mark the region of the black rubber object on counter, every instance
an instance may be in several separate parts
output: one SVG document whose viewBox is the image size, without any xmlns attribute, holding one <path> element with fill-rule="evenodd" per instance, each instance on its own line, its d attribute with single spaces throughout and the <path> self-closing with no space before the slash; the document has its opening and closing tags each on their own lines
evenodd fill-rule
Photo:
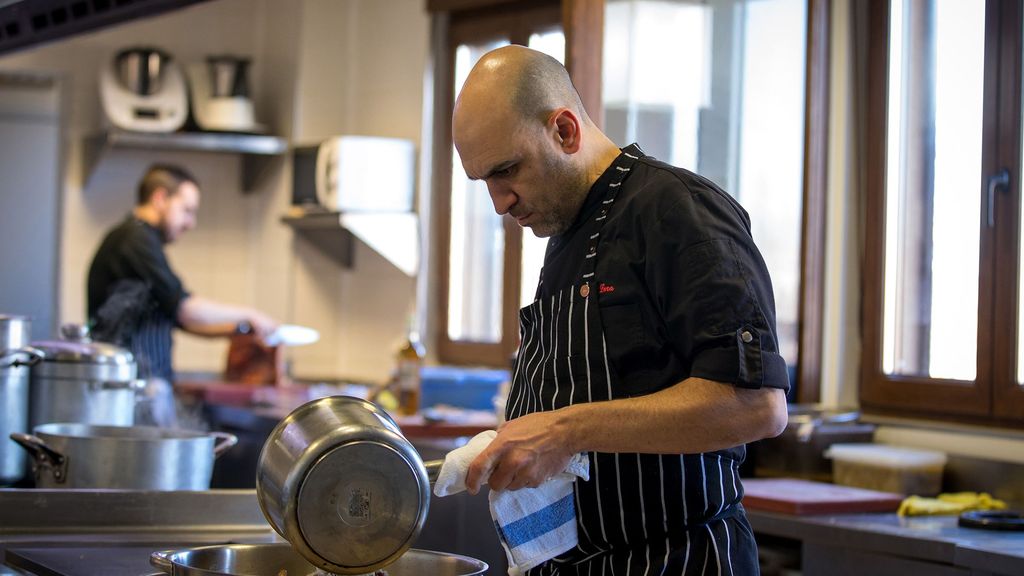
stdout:
<svg viewBox="0 0 1024 576">
<path fill-rule="evenodd" d="M 1010 531 L 1024 531 L 1024 516 L 1020 511 L 1004 510 L 996 511 L 971 511 L 962 513 L 959 517 L 958 525 L 962 527 L 980 529 Z"/>
</svg>

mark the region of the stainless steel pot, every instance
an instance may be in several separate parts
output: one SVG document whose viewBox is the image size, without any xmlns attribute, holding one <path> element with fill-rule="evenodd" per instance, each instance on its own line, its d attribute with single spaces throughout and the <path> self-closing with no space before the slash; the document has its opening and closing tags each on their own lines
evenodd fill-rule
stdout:
<svg viewBox="0 0 1024 576">
<path fill-rule="evenodd" d="M 310 563 L 329 572 L 346 575 L 371 573 L 394 562 L 410 547 L 421 530 L 429 509 L 431 480 L 435 479 L 443 460 L 424 464 L 419 455 L 387 413 L 372 403 L 353 397 L 335 396 L 315 400 L 297 408 L 276 426 L 265 443 L 258 462 L 256 489 L 261 508 L 269 523 Z"/>
<path fill-rule="evenodd" d="M 234 575 L 257 576 L 311 576 L 323 574 L 286 543 L 234 545 L 210 546 L 178 551 L 154 552 L 151 556 L 151 564 L 167 574 L 178 576 L 217 576 Z M 488 567 L 486 563 L 468 557 L 421 550 L 410 550 L 386 568 L 387 576 L 472 576 L 485 573 Z"/>
<path fill-rule="evenodd" d="M 13 483 L 21 479 L 25 473 L 25 453 L 7 438 L 12 433 L 25 433 L 28 429 L 29 383 L 30 366 L 39 361 L 41 357 L 37 352 L 26 346 L 30 338 L 30 321 L 27 317 L 0 315 L 0 486 Z"/>
<path fill-rule="evenodd" d="M 36 488 L 87 488 L 161 490 L 209 490 L 214 459 L 238 442 L 234 435 L 218 432 L 206 432 L 150 427 L 122 427 L 59 423 L 52 423 L 36 427 L 33 435 L 13 433 L 9 436 L 32 454 Z"/>
<path fill-rule="evenodd" d="M 136 364 L 131 352 L 110 344 L 90 341 L 86 334 L 74 331 L 75 326 L 64 327 L 63 340 L 34 342 L 32 346 L 43 354 L 43 361 L 32 367 L 30 374 L 30 428 L 49 423 L 74 423 L 117 426 L 131 426 L 134 422 L 136 391 L 144 387 L 146 382 L 136 379 Z"/>
</svg>

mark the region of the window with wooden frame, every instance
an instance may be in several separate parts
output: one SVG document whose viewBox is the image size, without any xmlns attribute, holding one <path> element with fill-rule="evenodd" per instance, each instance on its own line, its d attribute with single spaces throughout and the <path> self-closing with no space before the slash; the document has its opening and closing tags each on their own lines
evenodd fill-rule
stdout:
<svg viewBox="0 0 1024 576">
<path fill-rule="evenodd" d="M 739 201 L 750 215 L 752 236 L 765 260 L 773 284 L 779 349 L 796 377 L 797 397 L 817 399 L 816 353 L 819 337 L 810 337 L 817 312 L 801 305 L 814 306 L 815 256 L 812 252 L 802 261 L 802 250 L 818 250 L 817 228 L 803 229 L 803 223 L 820 223 L 822 185 L 813 179 L 822 176 L 826 115 L 821 113 L 825 91 L 820 67 L 808 68 L 822 57 L 824 3 L 805 0 L 717 0 L 713 3 L 689 0 L 606 0 L 603 89 L 605 132 L 620 147 L 636 141 L 647 154 L 710 179 Z"/>
<path fill-rule="evenodd" d="M 792 138 L 784 166 L 775 163 L 774 181 L 785 171 L 784 189 L 796 196 L 784 204 L 791 217 L 782 236 L 793 237 L 781 255 L 788 268 L 771 271 L 787 287 L 786 336 L 789 363 L 795 367 L 800 401 L 817 402 L 819 390 L 825 164 L 828 115 L 828 2 L 824 0 L 733 0 L 718 2 L 619 0 L 565 0 L 560 4 L 536 5 L 448 12 L 445 53 L 439 56 L 437 80 L 448 93 L 438 93 L 437 138 L 435 148 L 435 205 L 440 275 L 438 350 L 441 361 L 504 366 L 517 347 L 519 307 L 531 301 L 545 243 L 520 230 L 514 221 L 496 217 L 485 189 L 471 192 L 452 179 L 462 168 L 451 147 L 450 112 L 460 83 L 460 57 L 470 62 L 499 41 L 530 44 L 532 35 L 556 29 L 560 19 L 569 28 L 569 69 L 591 116 L 601 125 L 624 146 L 635 139 L 647 148 L 658 135 L 677 150 L 692 149 L 694 159 L 719 162 L 737 182 L 730 192 L 751 191 L 740 202 L 757 204 L 758 215 L 770 223 L 769 211 L 782 205 L 774 193 L 740 181 L 766 180 L 749 166 L 773 166 L 768 152 L 758 152 L 757 134 L 781 134 L 761 120 L 783 119 L 768 106 L 756 107 L 764 87 L 756 84 L 755 68 L 771 67 L 764 80 L 778 79 L 780 69 L 789 85 L 783 103 L 797 118 L 783 129 Z M 722 91 L 722 71 L 731 66 L 730 89 L 715 93 L 717 106 L 694 101 L 692 106 L 675 106 L 682 95 L 672 86 L 652 93 L 659 103 L 629 85 L 618 95 L 617 85 L 646 82 L 639 67 L 624 80 L 610 77 L 627 69 L 621 59 L 621 31 L 628 31 L 632 45 L 647 40 L 647 47 L 631 50 L 630 63 L 650 60 L 651 40 L 687 37 L 692 31 L 664 30 L 674 23 L 704 30 L 700 49 L 714 50 L 721 62 L 701 77 L 684 76 L 701 94 L 712 91 L 709 82 Z M 683 50 L 676 56 L 659 54 L 672 70 L 663 70 L 663 77 L 679 77 L 682 61 L 707 67 L 711 54 L 690 53 L 693 46 L 669 42 L 659 50 Z M 486 233 L 493 241 L 467 248 L 466 235 L 471 226 L 458 224 L 473 209 L 478 219 L 492 218 Z M 783 52 L 759 31 L 779 28 L 780 20 L 795 30 L 799 41 L 789 42 L 798 53 Z M 688 130 L 664 129 L 664 112 L 672 113 L 674 125 L 684 126 L 689 119 L 705 124 Z M 688 165 L 674 156 L 661 158 L 699 172 L 708 166 Z M 725 116 L 732 118 L 728 127 L 713 123 Z M 768 147 L 781 150 L 777 140 Z M 623 16 L 632 18 L 624 29 Z M 770 227 L 760 233 L 771 237 Z M 662 19 L 667 9 L 672 19 Z"/>
<path fill-rule="evenodd" d="M 859 397 L 865 410 L 877 413 L 1024 428 L 1024 344 L 1020 298 L 1020 257 L 1021 84 L 1022 8 L 1018 0 L 870 0 L 861 14 L 866 51 L 864 159 L 866 199 L 862 378 Z"/>
<path fill-rule="evenodd" d="M 441 106 L 448 113 L 440 116 L 439 130 L 445 132 L 444 143 L 436 150 L 439 192 L 435 223 L 439 244 L 441 289 L 438 340 L 438 355 L 442 361 L 460 364 L 506 366 L 518 345 L 518 310 L 532 299 L 542 261 L 545 242 L 522 230 L 511 216 L 499 216 L 495 213 L 484 183 L 469 180 L 462 171 L 461 162 L 451 142 L 451 109 L 468 72 L 480 57 L 489 50 L 508 44 L 521 44 L 546 52 L 564 62 L 565 51 L 561 7 L 557 2 L 522 2 L 514 4 L 452 13 L 449 18 L 444 71 L 437 79 L 448 91 Z"/>
</svg>

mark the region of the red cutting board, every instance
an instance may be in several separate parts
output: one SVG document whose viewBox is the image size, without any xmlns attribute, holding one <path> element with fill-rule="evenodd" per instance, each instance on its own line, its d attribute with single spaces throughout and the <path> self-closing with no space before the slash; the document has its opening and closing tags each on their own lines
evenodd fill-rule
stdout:
<svg viewBox="0 0 1024 576">
<path fill-rule="evenodd" d="M 760 510 L 793 514 L 822 514 L 868 512 L 895 512 L 905 496 L 899 494 L 889 493 L 798 479 L 744 479 L 743 483 L 744 491 L 743 506 L 752 510 Z"/>
</svg>

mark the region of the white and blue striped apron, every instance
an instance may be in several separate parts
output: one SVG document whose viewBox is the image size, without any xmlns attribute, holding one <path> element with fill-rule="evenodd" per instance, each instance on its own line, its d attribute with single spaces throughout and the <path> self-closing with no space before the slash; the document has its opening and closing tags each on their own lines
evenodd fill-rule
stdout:
<svg viewBox="0 0 1024 576">
<path fill-rule="evenodd" d="M 758 575 L 754 537 L 739 504 L 743 492 L 738 475 L 739 462 L 718 453 L 678 455 L 590 453 L 591 481 L 576 481 L 575 492 L 579 546 L 529 572 L 530 576 L 555 575 L 631 576 L 636 575 Z M 643 152 L 631 145 L 611 166 L 616 172 L 595 217 L 576 233 L 586 234 L 589 242 L 579 281 L 520 310 L 521 341 L 505 415 L 510 420 L 533 412 L 551 410 L 578 403 L 597 402 L 626 396 L 610 363 L 598 303 L 598 282 L 595 272 L 601 230 L 619 189 L 637 157 Z"/>
</svg>

